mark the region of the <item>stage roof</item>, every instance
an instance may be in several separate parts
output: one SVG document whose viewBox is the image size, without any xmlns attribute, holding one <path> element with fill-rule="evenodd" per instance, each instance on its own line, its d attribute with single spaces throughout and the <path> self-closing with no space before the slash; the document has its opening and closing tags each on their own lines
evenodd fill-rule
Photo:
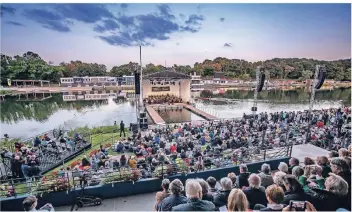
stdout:
<svg viewBox="0 0 352 212">
<path fill-rule="evenodd" d="M 191 76 L 181 73 L 180 73 L 173 71 L 165 70 L 163 71 L 162 71 L 150 74 L 143 76 L 142 75 L 143 79 L 156 80 L 161 79 L 159 80 L 163 80 L 165 79 L 170 80 L 175 79 L 173 80 L 180 79 L 191 79 Z"/>
</svg>

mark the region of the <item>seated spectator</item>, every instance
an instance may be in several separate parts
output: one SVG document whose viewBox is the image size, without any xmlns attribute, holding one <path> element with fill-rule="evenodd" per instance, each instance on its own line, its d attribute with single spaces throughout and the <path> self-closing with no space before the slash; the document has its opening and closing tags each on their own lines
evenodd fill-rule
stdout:
<svg viewBox="0 0 352 212">
<path fill-rule="evenodd" d="M 156 193 L 156 200 L 162 199 L 159 201 L 159 205 L 156 207 L 159 212 L 160 210 L 160 208 L 162 200 L 169 196 L 170 195 L 169 190 L 170 180 L 168 179 L 164 179 L 161 184 L 161 187 L 163 190 Z"/>
<path fill-rule="evenodd" d="M 329 157 L 330 159 L 335 157 L 339 157 L 339 153 L 336 151 L 333 150 L 329 152 Z"/>
<path fill-rule="evenodd" d="M 120 165 L 121 167 L 125 167 L 127 164 L 127 160 L 125 155 L 123 155 L 125 154 L 121 155 L 120 160 Z"/>
<path fill-rule="evenodd" d="M 261 187 L 261 178 L 256 174 L 252 174 L 249 176 L 248 183 L 249 181 L 249 186 L 245 189 L 243 191 L 245 194 L 249 203 L 249 207 L 250 209 L 254 209 L 255 204 L 259 204 L 266 205 L 267 202 L 265 194 L 265 189 L 262 185 Z"/>
<path fill-rule="evenodd" d="M 137 162 L 135 158 L 135 156 L 131 156 L 129 160 L 128 159 L 128 164 L 130 168 L 136 168 Z"/>
<path fill-rule="evenodd" d="M 243 165 L 240 165 L 240 173 L 237 177 L 236 184 L 237 184 L 237 188 L 241 188 L 249 186 L 248 181 L 248 180 L 250 173 L 249 174 L 248 169 L 246 165 L 245 164 L 241 164 Z"/>
<path fill-rule="evenodd" d="M 23 202 L 23 206 L 25 211 L 36 211 L 37 203 L 37 198 L 35 196 L 31 195 L 27 197 Z M 54 209 L 52 205 L 51 204 L 47 204 L 43 206 L 40 210 L 41 211 L 54 211 Z"/>
<path fill-rule="evenodd" d="M 282 162 L 281 161 L 278 167 L 278 170 L 283 172 L 287 174 L 288 174 L 288 167 L 286 163 Z"/>
<path fill-rule="evenodd" d="M 293 175 L 286 175 L 284 178 L 284 182 L 286 189 L 284 200 L 282 203 L 287 205 L 289 204 L 291 200 L 301 201 L 305 201 L 309 199 L 308 198 L 303 189 L 303 187 L 299 182 L 297 178 Z"/>
<path fill-rule="evenodd" d="M 233 188 L 236 188 L 236 183 L 237 177 L 235 173 L 232 172 L 228 174 L 227 177 L 230 178 L 233 184 Z"/>
<path fill-rule="evenodd" d="M 210 192 L 213 194 L 218 192 L 219 191 L 216 187 L 216 183 L 217 183 L 216 179 L 213 177 L 208 177 L 206 181 L 207 181 L 210 188 Z"/>
<path fill-rule="evenodd" d="M 333 173 L 340 176 L 348 183 L 349 187 L 349 192 L 351 189 L 351 172 L 349 167 L 346 161 L 341 158 L 333 158 L 331 161 L 331 169 Z"/>
<path fill-rule="evenodd" d="M 228 212 L 243 211 L 248 211 L 249 207 L 248 205 L 248 201 L 246 196 L 242 190 L 234 188 L 231 191 L 228 198 L 228 204 L 227 209 L 228 207 Z"/>
<path fill-rule="evenodd" d="M 182 182 L 178 179 L 176 179 L 171 182 L 171 183 L 170 182 L 169 189 L 171 193 L 172 194 L 167 197 L 161 196 L 165 198 L 161 201 L 160 206 L 158 211 L 171 211 L 172 207 L 182 204 L 187 203 L 187 198 L 181 194 L 184 189 Z"/>
<path fill-rule="evenodd" d="M 82 159 L 82 165 L 83 167 L 88 166 L 90 166 L 91 165 L 86 156 L 85 155 Z"/>
<path fill-rule="evenodd" d="M 228 197 L 230 193 L 233 186 L 232 183 L 231 179 L 227 177 L 225 177 L 220 180 L 220 184 L 222 188 L 218 193 L 214 195 L 214 203 L 217 208 L 218 209 L 223 206 L 227 206 L 228 201 Z"/>
<path fill-rule="evenodd" d="M 315 165 L 315 161 L 310 157 L 305 157 L 304 160 L 304 166 L 313 165 Z"/>
<path fill-rule="evenodd" d="M 305 175 L 304 174 L 304 170 L 303 168 L 299 166 L 295 166 L 292 171 L 292 175 L 293 175 L 299 180 L 301 176 Z"/>
<path fill-rule="evenodd" d="M 274 183 L 282 188 L 285 193 L 286 189 L 284 183 L 284 178 L 286 174 L 287 173 L 281 172 L 283 171 L 279 171 L 275 173 L 273 177 L 273 179 Z"/>
<path fill-rule="evenodd" d="M 116 152 L 121 153 L 125 152 L 124 151 L 124 146 L 121 141 L 116 145 Z"/>
<path fill-rule="evenodd" d="M 284 199 L 284 193 L 283 189 L 279 186 L 274 184 L 265 189 L 266 196 L 268 203 L 266 207 L 264 205 L 260 205 L 260 204 L 255 205 L 254 210 L 267 211 L 282 211 L 285 205 L 280 204 Z"/>
<path fill-rule="evenodd" d="M 264 163 L 263 165 L 262 163 L 261 169 L 261 173 L 260 171 L 259 176 L 261 179 L 261 186 L 266 187 L 264 188 L 268 187 L 268 186 L 273 184 L 273 178 L 271 174 L 271 169 L 269 164 Z"/>
<path fill-rule="evenodd" d="M 299 160 L 297 158 L 293 157 L 291 157 L 289 161 L 290 168 L 289 166 L 288 173 L 291 174 L 292 174 L 292 169 L 297 166 L 299 166 Z"/>
<path fill-rule="evenodd" d="M 202 189 L 198 181 L 196 180 L 192 179 L 186 181 L 186 196 L 188 197 L 189 201 L 188 203 L 181 204 L 172 208 L 172 211 L 213 211 L 215 210 L 215 206 L 213 203 L 206 200 L 201 200 L 202 198 Z"/>
<path fill-rule="evenodd" d="M 203 179 L 197 179 L 197 180 L 201 186 L 202 188 L 202 200 L 206 200 L 212 202 L 213 202 L 213 194 L 212 196 L 209 192 L 209 186 L 207 182 Z"/>
<path fill-rule="evenodd" d="M 311 203 L 315 206 L 318 211 L 335 211 L 340 208 L 344 208 L 345 209 L 350 210 L 351 206 L 350 203 L 350 197 L 348 197 L 348 183 L 341 177 L 335 174 L 330 173 L 328 178 L 326 178 L 325 183 L 325 190 L 317 188 L 314 188 L 308 191 L 307 194 L 311 200 Z"/>
<path fill-rule="evenodd" d="M 329 161 L 327 157 L 325 156 L 321 156 L 317 157 L 317 164 L 322 167 L 322 175 L 324 178 L 328 177 L 330 172 L 331 172 L 331 169 L 329 165 Z"/>
</svg>

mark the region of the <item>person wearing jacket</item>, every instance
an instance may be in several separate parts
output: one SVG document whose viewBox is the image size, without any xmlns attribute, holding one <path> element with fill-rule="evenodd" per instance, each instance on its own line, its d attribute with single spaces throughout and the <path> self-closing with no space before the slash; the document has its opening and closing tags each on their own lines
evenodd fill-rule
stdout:
<svg viewBox="0 0 352 212">
<path fill-rule="evenodd" d="M 273 180 L 273 178 L 270 172 L 271 172 L 271 169 L 269 164 L 263 163 L 265 164 L 262 164 L 261 168 L 261 172 L 258 174 L 261 179 L 261 186 L 265 187 L 265 188 L 274 183 Z"/>
<path fill-rule="evenodd" d="M 331 163 L 331 169 L 333 173 L 343 178 L 348 184 L 348 198 L 349 208 L 347 209 L 351 209 L 351 171 L 349 166 L 347 162 L 342 158 L 332 158 Z"/>
<path fill-rule="evenodd" d="M 207 180 L 206 180 L 210 188 L 210 193 L 214 194 L 213 195 L 219 191 L 216 187 L 216 182 L 217 182 L 215 178 L 213 177 L 208 177 Z"/>
<path fill-rule="evenodd" d="M 326 178 L 325 183 L 325 190 L 317 188 L 314 188 L 307 191 L 307 195 L 308 195 L 311 201 L 310 202 L 316 207 L 317 211 L 335 211 L 340 208 L 343 208 L 349 210 L 351 209 L 350 199 L 348 195 L 348 183 L 341 177 L 335 174 L 330 173 L 328 178 Z"/>
<path fill-rule="evenodd" d="M 327 178 L 328 177 L 330 172 L 332 172 L 332 171 L 329 165 L 329 161 L 327 157 L 325 156 L 320 156 L 318 157 L 317 158 L 317 164 L 322 167 L 322 176 L 323 178 Z"/>
<path fill-rule="evenodd" d="M 184 189 L 182 182 L 178 179 L 175 179 L 170 183 L 169 188 L 171 195 L 163 199 L 160 204 L 160 211 L 171 211 L 172 207 L 182 204 L 187 203 L 187 198 L 181 194 Z"/>
<path fill-rule="evenodd" d="M 292 200 L 299 201 L 308 201 L 309 199 L 307 195 L 305 193 L 303 189 L 303 187 L 294 175 L 286 175 L 284 178 L 284 184 L 286 188 L 284 199 L 282 202 L 282 204 L 286 204 L 286 205 L 290 204 L 291 199 Z"/>
<path fill-rule="evenodd" d="M 181 204 L 176 206 L 172 207 L 172 211 L 215 211 L 215 206 L 212 202 L 205 200 L 201 200 L 202 198 L 202 189 L 198 181 L 193 179 L 189 180 L 187 180 L 186 185 L 186 194 L 189 200 L 188 203 Z"/>
<path fill-rule="evenodd" d="M 259 204 L 266 205 L 267 203 L 267 201 L 265 193 L 265 189 L 262 185 L 261 187 L 261 178 L 256 174 L 251 174 L 248 180 L 249 184 L 249 186 L 245 189 L 243 191 L 245 194 L 247 198 L 249 204 L 249 208 L 252 209 L 254 209 L 255 204 Z"/>
<path fill-rule="evenodd" d="M 289 166 L 288 171 L 289 172 L 287 173 L 292 174 L 292 171 L 294 167 L 299 166 L 299 160 L 297 158 L 293 157 L 291 157 L 289 161 L 290 168 Z"/>
<path fill-rule="evenodd" d="M 218 193 L 214 195 L 214 201 L 213 201 L 217 209 L 218 209 L 223 206 L 227 206 L 228 202 L 228 197 L 230 193 L 233 186 L 231 179 L 227 177 L 225 177 L 221 179 L 220 182 L 222 188 Z"/>
<path fill-rule="evenodd" d="M 206 200 L 212 202 L 213 202 L 213 197 L 214 199 L 213 194 L 212 196 L 209 192 L 209 186 L 207 182 L 203 179 L 197 179 L 197 181 L 198 181 L 202 188 L 202 200 Z"/>
<path fill-rule="evenodd" d="M 284 200 L 284 193 L 283 189 L 279 186 L 275 184 L 273 184 L 266 188 L 265 192 L 268 203 L 266 207 L 264 205 L 258 204 L 255 205 L 254 210 L 267 211 L 282 211 L 282 209 L 286 206 L 280 203 Z"/>
<path fill-rule="evenodd" d="M 237 176 L 236 185 L 237 183 L 236 187 L 242 189 L 244 187 L 245 187 L 249 186 L 248 179 L 250 175 L 250 172 L 248 172 L 248 169 L 246 165 L 245 164 L 241 164 L 240 167 L 240 174 Z"/>
</svg>

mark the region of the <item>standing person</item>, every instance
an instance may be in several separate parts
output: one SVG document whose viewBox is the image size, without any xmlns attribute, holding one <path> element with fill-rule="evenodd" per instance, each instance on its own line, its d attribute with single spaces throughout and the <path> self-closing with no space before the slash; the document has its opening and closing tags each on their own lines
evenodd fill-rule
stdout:
<svg viewBox="0 0 352 212">
<path fill-rule="evenodd" d="M 125 130 L 125 125 L 123 121 L 121 121 L 120 126 L 120 138 L 122 135 L 122 131 L 124 135 L 124 137 L 126 137 Z"/>
</svg>

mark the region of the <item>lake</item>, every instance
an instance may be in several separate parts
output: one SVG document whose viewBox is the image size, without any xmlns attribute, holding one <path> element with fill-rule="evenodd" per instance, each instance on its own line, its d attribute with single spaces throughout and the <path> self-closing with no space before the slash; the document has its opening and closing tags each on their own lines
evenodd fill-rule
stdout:
<svg viewBox="0 0 352 212">
<path fill-rule="evenodd" d="M 104 101 L 87 101 L 67 102 L 63 101 L 61 94 L 55 94 L 53 97 L 43 101 L 33 102 L 27 102 L 12 100 L 8 99 L 0 104 L 1 108 L 1 136 L 6 133 L 11 137 L 17 137 L 26 138 L 34 136 L 46 131 L 63 127 L 67 130 L 86 125 L 90 127 L 104 125 L 111 125 L 116 121 L 119 123 L 122 119 L 129 127 L 129 123 L 136 122 L 136 110 L 133 102 L 123 101 L 115 101 L 111 99 Z M 220 118 L 235 118 L 242 117 L 244 113 L 251 113 L 250 109 L 253 104 L 254 91 L 242 91 L 228 91 L 221 95 L 214 95 L 212 92 L 204 91 L 197 95 L 201 97 L 208 97 L 219 98 L 218 101 L 207 101 L 199 100 L 195 101 L 196 107 Z M 309 93 L 303 90 L 285 91 L 279 90 L 261 91 L 258 96 L 258 112 L 266 111 L 268 112 L 283 111 L 292 111 L 305 110 L 309 108 Z M 347 89 L 338 89 L 331 91 L 317 91 L 314 109 L 318 109 L 334 107 L 338 107 L 351 104 L 351 92 L 349 88 Z M 181 111 L 172 111 L 160 112 L 160 116 L 168 123 L 176 123 L 197 120 L 202 120 L 202 118 L 185 109 Z M 223 98 L 231 101 L 225 102 Z"/>
</svg>

